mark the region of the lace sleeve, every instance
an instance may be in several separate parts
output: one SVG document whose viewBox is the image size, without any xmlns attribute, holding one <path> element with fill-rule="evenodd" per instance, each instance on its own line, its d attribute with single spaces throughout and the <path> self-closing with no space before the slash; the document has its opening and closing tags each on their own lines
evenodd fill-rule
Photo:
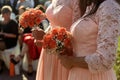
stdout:
<svg viewBox="0 0 120 80">
<path fill-rule="evenodd" d="M 70 4 L 71 4 L 73 12 L 72 15 L 73 13 L 72 18 L 72 23 L 73 23 L 79 19 L 80 17 L 80 11 L 79 4 L 79 0 L 71 0 Z"/>
<path fill-rule="evenodd" d="M 102 3 L 98 10 L 96 14 L 98 18 L 98 30 L 97 45 L 97 49 L 95 53 L 91 55 L 86 56 L 86 58 L 85 59 L 88 64 L 89 68 L 90 71 L 94 73 L 95 72 L 99 72 L 108 70 L 112 68 L 114 64 L 114 62 L 116 58 L 116 50 L 118 43 L 118 37 L 120 30 L 119 32 L 120 28 L 119 29 L 120 25 L 120 20 L 119 22 L 120 16 L 120 9 L 118 8 L 118 4 L 114 2 L 114 3 L 112 2 L 106 1 Z M 114 0 L 110 0 L 112 1 Z"/>
</svg>

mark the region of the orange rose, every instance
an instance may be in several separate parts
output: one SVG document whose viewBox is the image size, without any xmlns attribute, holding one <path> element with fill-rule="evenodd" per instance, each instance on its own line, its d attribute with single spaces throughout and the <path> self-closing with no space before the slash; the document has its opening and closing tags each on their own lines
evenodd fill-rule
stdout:
<svg viewBox="0 0 120 80">
<path fill-rule="evenodd" d="M 27 27 L 29 26 L 29 27 L 34 27 L 35 25 L 39 25 L 41 21 L 43 20 L 43 17 L 45 17 L 45 15 L 42 14 L 45 14 L 41 10 L 29 9 L 29 10 L 24 12 L 23 14 L 21 15 L 19 20 L 21 26 L 26 28 L 26 25 Z M 44 18 L 44 19 L 46 19 Z"/>
</svg>

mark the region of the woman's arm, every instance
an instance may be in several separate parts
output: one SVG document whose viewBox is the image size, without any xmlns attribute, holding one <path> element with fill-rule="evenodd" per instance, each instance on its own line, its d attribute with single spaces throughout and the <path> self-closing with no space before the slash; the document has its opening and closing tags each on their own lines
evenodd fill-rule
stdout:
<svg viewBox="0 0 120 80">
<path fill-rule="evenodd" d="M 3 33 L 4 37 L 15 38 L 17 37 L 17 35 L 9 33 Z"/>
<path fill-rule="evenodd" d="M 112 68 L 115 62 L 116 58 L 117 49 L 118 41 L 118 37 L 120 33 L 120 9 L 118 3 L 117 5 L 115 1 L 108 2 L 110 1 L 108 0 L 109 1 L 104 1 L 99 8 L 96 14 L 96 15 L 98 19 L 98 29 L 97 44 L 97 48 L 95 53 L 91 55 L 89 55 L 85 57 L 85 61 L 88 63 L 89 69 L 92 72 L 97 72 L 106 71 Z"/>
<path fill-rule="evenodd" d="M 85 60 L 85 57 L 76 57 L 64 55 L 59 55 L 59 59 L 61 60 L 61 64 L 68 69 L 71 69 L 73 67 L 78 67 L 86 69 L 88 69 L 88 65 Z"/>
</svg>

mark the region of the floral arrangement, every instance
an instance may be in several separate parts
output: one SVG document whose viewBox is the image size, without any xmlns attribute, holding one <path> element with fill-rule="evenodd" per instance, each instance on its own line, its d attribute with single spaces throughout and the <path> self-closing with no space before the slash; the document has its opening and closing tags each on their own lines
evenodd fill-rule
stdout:
<svg viewBox="0 0 120 80">
<path fill-rule="evenodd" d="M 71 47 L 71 35 L 68 31 L 67 32 L 65 28 L 61 27 L 57 28 L 55 28 L 49 33 L 44 36 L 43 41 L 43 48 L 48 52 L 46 53 L 53 54 L 62 54 L 62 52 L 63 52 L 65 48 L 70 47 Z"/>
<path fill-rule="evenodd" d="M 44 13 L 40 10 L 31 8 L 32 9 L 29 9 L 22 14 L 21 15 L 19 19 L 19 24 L 24 28 L 29 27 L 27 26 L 31 27 L 38 26 L 42 20 L 46 17 Z"/>
</svg>

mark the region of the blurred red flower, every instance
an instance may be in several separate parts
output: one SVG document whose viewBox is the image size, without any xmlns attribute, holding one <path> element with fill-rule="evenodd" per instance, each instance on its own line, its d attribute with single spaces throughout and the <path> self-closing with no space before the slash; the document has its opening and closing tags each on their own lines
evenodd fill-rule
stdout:
<svg viewBox="0 0 120 80">
<path fill-rule="evenodd" d="M 30 9 L 26 11 L 22 14 L 21 15 L 19 19 L 19 23 L 23 28 L 30 27 L 38 26 L 43 19 L 45 19 L 46 16 L 45 15 L 41 10 L 39 10 L 31 8 L 32 9 Z"/>
</svg>

